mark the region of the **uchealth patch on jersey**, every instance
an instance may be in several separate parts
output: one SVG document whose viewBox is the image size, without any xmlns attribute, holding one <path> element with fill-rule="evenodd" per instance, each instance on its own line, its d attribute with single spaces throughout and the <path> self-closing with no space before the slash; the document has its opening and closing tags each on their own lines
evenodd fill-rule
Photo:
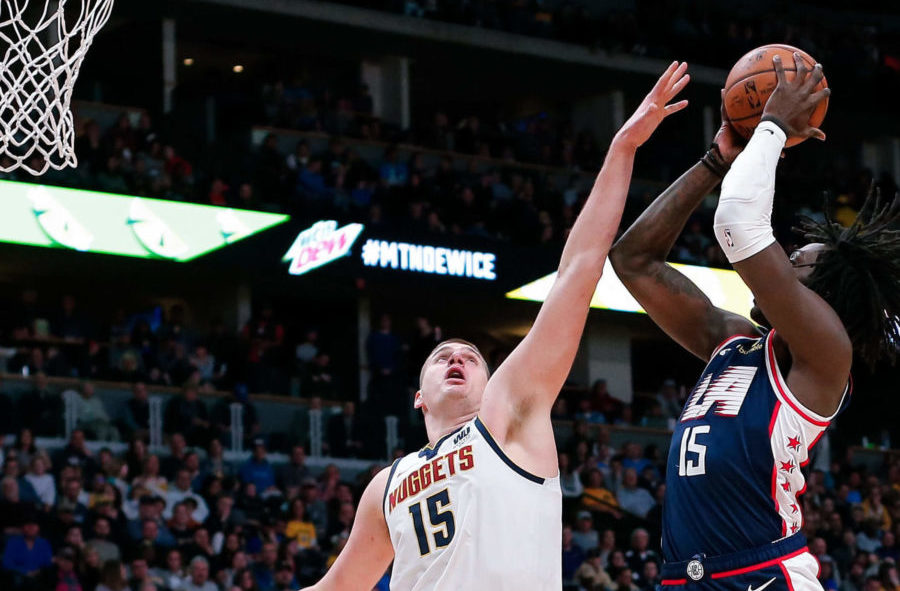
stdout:
<svg viewBox="0 0 900 591">
<path fill-rule="evenodd" d="M 686 568 L 686 573 L 689 578 L 694 581 L 698 581 L 702 579 L 704 575 L 704 568 L 702 564 L 699 560 L 691 560 L 688 564 Z"/>
</svg>

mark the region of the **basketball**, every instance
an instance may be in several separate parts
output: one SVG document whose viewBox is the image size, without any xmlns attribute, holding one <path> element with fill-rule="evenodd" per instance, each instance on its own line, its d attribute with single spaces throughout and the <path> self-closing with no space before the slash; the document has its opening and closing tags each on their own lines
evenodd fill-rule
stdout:
<svg viewBox="0 0 900 591">
<path fill-rule="evenodd" d="M 749 139 L 760 120 L 765 105 L 777 85 L 777 78 L 772 59 L 776 55 L 780 55 L 787 80 L 792 80 L 796 71 L 793 53 L 798 52 L 806 65 L 811 69 L 817 62 L 807 53 L 795 47 L 782 44 L 770 44 L 755 49 L 742 56 L 733 67 L 727 77 L 723 99 L 727 118 L 736 131 L 745 138 Z M 827 96 L 816 108 L 810 118 L 810 126 L 820 127 L 825 117 L 829 102 Z M 790 147 L 804 141 L 800 138 L 789 138 L 785 147 Z M 817 87 L 816 91 L 827 88 L 827 81 L 824 77 Z"/>
</svg>

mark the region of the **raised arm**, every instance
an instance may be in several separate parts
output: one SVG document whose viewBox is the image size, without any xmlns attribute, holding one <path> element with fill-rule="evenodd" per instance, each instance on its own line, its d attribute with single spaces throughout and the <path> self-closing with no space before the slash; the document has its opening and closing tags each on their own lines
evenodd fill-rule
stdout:
<svg viewBox="0 0 900 591">
<path fill-rule="evenodd" d="M 830 416 L 837 409 L 847 381 L 852 359 L 852 348 L 847 332 L 834 310 L 817 294 L 802 284 L 799 274 L 774 238 L 770 222 L 775 188 L 775 172 L 787 137 L 814 137 L 824 139 L 822 131 L 809 127 L 809 117 L 816 105 L 830 93 L 827 89 L 816 92 L 815 87 L 823 77 L 821 65 L 817 64 L 812 71 L 804 65 L 798 54 L 794 54 L 797 72 L 793 80 L 787 82 L 780 58 L 774 58 L 778 85 L 766 105 L 763 118 L 747 146 L 724 179 L 715 222 L 716 237 L 735 269 L 753 292 L 757 304 L 789 350 L 791 363 L 787 382 L 794 395 L 811 410 L 821 415 Z"/>
<path fill-rule="evenodd" d="M 386 468 L 377 474 L 366 488 L 360 500 L 349 538 L 334 564 L 319 583 L 308 588 L 304 591 L 371 591 L 387 569 L 393 558 L 393 550 L 383 510 L 383 497 L 389 475 L 390 469 Z"/>
<path fill-rule="evenodd" d="M 723 122 L 714 140 L 715 147 L 704 158 L 681 176 L 652 203 L 616 243 L 610 254 L 610 260 L 619 278 L 656 324 L 684 348 L 705 361 L 709 359 L 715 347 L 728 337 L 737 334 L 756 334 L 756 327 L 745 318 L 713 306 L 708 297 L 687 277 L 666 263 L 666 259 L 690 216 L 706 195 L 713 190 L 730 164 L 741 150 L 740 139 L 723 118 Z"/>
<path fill-rule="evenodd" d="M 618 227 L 627 194 L 636 149 L 648 139 L 666 116 L 684 108 L 688 101 L 668 104 L 689 81 L 685 64 L 673 62 L 635 112 L 614 137 L 589 197 L 571 231 L 563 251 L 556 280 L 530 331 L 491 378 L 486 389 L 480 414 L 491 431 L 502 438 L 511 424 L 520 425 L 534 415 L 548 424 L 550 409 L 571 368 L 583 330 L 590 302 Z"/>
</svg>

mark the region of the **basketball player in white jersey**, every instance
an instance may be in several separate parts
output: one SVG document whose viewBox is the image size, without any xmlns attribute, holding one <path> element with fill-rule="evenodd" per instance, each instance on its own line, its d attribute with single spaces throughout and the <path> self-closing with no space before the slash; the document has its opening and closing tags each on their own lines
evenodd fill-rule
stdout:
<svg viewBox="0 0 900 591">
<path fill-rule="evenodd" d="M 393 560 L 391 591 L 487 590 L 492 591 L 555 591 L 561 589 L 561 496 L 558 465 L 550 411 L 575 357 L 592 297 L 618 227 L 629 186 L 636 149 L 646 141 L 666 116 L 687 107 L 687 100 L 668 104 L 689 82 L 685 64 L 676 62 L 668 68 L 632 116 L 615 135 L 591 193 L 571 231 L 561 257 L 557 278 L 529 333 L 491 377 L 484 359 L 474 346 L 462 340 L 444 341 L 430 354 L 422 369 L 414 406 L 422 409 L 430 445 L 395 462 L 376 476 L 363 493 L 348 543 L 324 579 L 310 589 L 317 591 L 370 591 Z"/>
</svg>

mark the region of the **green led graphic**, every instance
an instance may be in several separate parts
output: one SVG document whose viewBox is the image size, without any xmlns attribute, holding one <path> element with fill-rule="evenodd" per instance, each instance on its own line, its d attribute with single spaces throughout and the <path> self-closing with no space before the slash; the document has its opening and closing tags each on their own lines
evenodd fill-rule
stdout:
<svg viewBox="0 0 900 591">
<path fill-rule="evenodd" d="M 288 215 L 275 214 L 47 186 L 0 180 L 0 242 L 28 245 L 143 258 L 152 258 L 186 262 L 265 230 L 288 220 Z"/>
</svg>

